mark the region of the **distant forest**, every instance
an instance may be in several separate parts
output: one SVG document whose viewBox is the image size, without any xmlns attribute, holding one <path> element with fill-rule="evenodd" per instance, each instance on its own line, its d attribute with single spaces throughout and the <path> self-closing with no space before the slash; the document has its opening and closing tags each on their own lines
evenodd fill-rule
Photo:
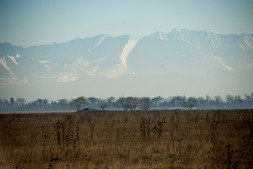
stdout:
<svg viewBox="0 0 253 169">
<path fill-rule="evenodd" d="M 158 96 L 153 98 L 147 97 L 120 97 L 118 98 L 110 97 L 106 99 L 102 99 L 93 97 L 86 98 L 82 96 L 75 99 L 70 100 L 66 99 L 60 99 L 56 101 L 50 101 L 47 99 L 38 99 L 34 101 L 28 102 L 23 98 L 19 98 L 15 99 L 14 98 L 6 99 L 0 99 L 0 111 L 42 111 L 65 110 L 81 110 L 85 108 L 91 108 L 97 110 L 138 110 L 161 109 L 253 109 L 253 92 L 252 94 L 243 96 L 237 95 L 235 96 L 231 95 L 227 95 L 224 99 L 220 96 L 216 96 L 212 97 L 208 95 L 204 97 L 195 97 L 175 96 L 166 98 Z"/>
</svg>

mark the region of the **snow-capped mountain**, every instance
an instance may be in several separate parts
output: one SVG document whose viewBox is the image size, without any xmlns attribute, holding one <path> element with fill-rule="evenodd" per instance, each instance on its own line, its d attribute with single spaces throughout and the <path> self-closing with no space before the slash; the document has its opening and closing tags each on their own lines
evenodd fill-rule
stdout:
<svg viewBox="0 0 253 169">
<path fill-rule="evenodd" d="M 175 29 L 168 33 L 158 32 L 137 40 L 127 35 L 112 37 L 108 35 L 102 35 L 81 39 L 75 39 L 66 43 L 56 43 L 38 46 L 24 47 L 12 45 L 8 43 L 0 43 L 0 86 L 24 86 L 37 80 L 43 81 L 43 84 L 52 83 L 58 84 L 62 82 L 82 82 L 91 77 L 99 79 L 115 79 L 129 75 L 126 77 L 145 77 L 148 79 L 155 77 L 157 81 L 169 77 L 176 74 L 184 75 L 189 74 L 202 74 L 206 76 L 209 73 L 219 74 L 224 73 L 230 76 L 233 75 L 237 77 L 243 74 L 253 75 L 253 34 L 233 34 L 227 35 L 217 34 L 207 31 L 195 31 L 183 29 L 179 30 Z M 135 78 L 136 83 L 142 83 L 143 79 L 139 78 Z"/>
<path fill-rule="evenodd" d="M 76 39 L 66 43 L 56 43 L 48 45 L 36 46 L 25 48 L 13 46 L 7 43 L 0 44 L 0 69 L 2 82 L 11 78 L 17 79 L 21 77 L 28 80 L 32 78 L 54 79 L 58 82 L 74 81 L 83 75 L 96 76 L 98 77 L 103 76 L 109 78 L 114 78 L 129 73 L 126 64 L 126 58 L 136 42 L 135 40 L 131 40 L 129 36 L 112 37 L 105 35 L 100 35 L 92 38 Z M 9 82 L 3 82 L 7 84 Z"/>
<path fill-rule="evenodd" d="M 139 71 L 145 72 L 151 69 L 154 71 L 166 70 L 170 71 L 203 71 L 201 72 L 223 70 L 228 72 L 240 70 L 246 70 L 253 71 L 253 38 L 252 34 L 230 35 L 221 35 L 206 31 L 176 30 L 176 29 L 168 33 L 158 32 L 140 39 L 135 48 L 129 56 L 127 61 L 129 68 L 138 72 Z"/>
</svg>

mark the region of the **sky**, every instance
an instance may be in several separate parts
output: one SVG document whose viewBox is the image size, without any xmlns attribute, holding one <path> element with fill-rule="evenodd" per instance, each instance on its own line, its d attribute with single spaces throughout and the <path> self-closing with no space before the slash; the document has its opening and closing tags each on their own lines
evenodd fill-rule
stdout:
<svg viewBox="0 0 253 169">
<path fill-rule="evenodd" d="M 139 38 L 148 35 L 157 31 L 168 32 L 175 28 L 179 29 L 202 30 L 206 30 L 221 34 L 232 34 L 253 33 L 253 24 L 252 20 L 253 12 L 253 0 L 0 0 L 0 43 L 4 42 L 8 42 L 15 45 L 26 47 L 34 45 L 50 44 L 54 42 L 67 42 L 77 38 L 82 38 L 95 36 L 101 34 L 107 34 L 112 36 L 116 36 L 125 34 L 130 35 L 134 38 Z"/>
<path fill-rule="evenodd" d="M 64 42 L 68 42 L 74 39 L 79 38 L 92 37 L 103 34 L 112 36 L 129 35 L 136 40 L 154 33 L 158 31 L 168 33 L 174 29 L 205 30 L 218 34 L 232 34 L 253 33 L 253 0 L 0 0 L 0 43 L 8 42 L 14 45 L 25 47 Z M 116 97 L 124 95 L 122 88 L 126 89 L 125 94 L 139 96 L 155 96 L 160 95 L 165 97 L 173 95 L 202 96 L 206 94 L 214 95 L 239 94 L 244 95 L 248 91 L 252 92 L 252 80 L 246 80 L 253 76 L 251 72 L 240 78 L 234 76 L 220 75 L 215 82 L 209 81 L 209 77 L 201 77 L 205 84 L 203 88 L 196 87 L 199 81 L 192 82 L 190 76 L 188 82 L 193 83 L 185 87 L 185 80 L 180 81 L 180 77 L 176 74 L 174 78 L 178 78 L 177 83 L 169 78 L 162 83 L 158 80 L 154 81 L 150 78 L 144 78 L 148 81 L 147 86 L 143 87 L 137 83 L 139 93 L 132 89 L 136 88 L 136 84 L 124 83 L 133 81 L 140 77 L 134 76 L 128 76 L 116 79 L 116 80 L 92 78 L 87 82 L 89 86 L 97 86 L 91 89 L 87 89 L 88 96 L 103 97 L 109 97 L 113 91 L 115 93 L 111 95 Z M 74 87 L 69 83 L 62 83 L 47 85 L 38 80 L 23 86 L 0 86 L 1 97 L 19 97 L 23 96 L 31 100 L 38 98 L 73 98 L 79 96 L 80 92 L 84 85 L 83 83 L 77 81 L 75 90 L 69 90 Z M 112 88 L 105 92 L 101 84 Z M 218 82 L 224 82 L 224 86 L 220 86 Z M 236 87 L 238 92 L 231 93 Z M 161 85 L 161 88 L 153 87 L 157 85 Z M 164 92 L 169 89 L 169 92 Z"/>
</svg>

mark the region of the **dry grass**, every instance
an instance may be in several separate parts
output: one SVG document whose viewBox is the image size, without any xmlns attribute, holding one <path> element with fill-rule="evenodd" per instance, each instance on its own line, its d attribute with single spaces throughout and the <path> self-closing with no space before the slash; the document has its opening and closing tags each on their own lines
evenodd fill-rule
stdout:
<svg viewBox="0 0 253 169">
<path fill-rule="evenodd" d="M 175 111 L 119 112 L 103 112 L 76 114 L 67 113 L 27 114 L 0 114 L 0 168 L 7 169 L 11 168 L 28 169 L 84 169 L 88 168 L 111 169 L 179 169 L 183 168 L 202 169 L 213 169 L 217 168 L 246 169 L 253 168 L 253 110 L 205 111 L 197 110 L 193 111 L 181 110 L 173 110 Z"/>
</svg>

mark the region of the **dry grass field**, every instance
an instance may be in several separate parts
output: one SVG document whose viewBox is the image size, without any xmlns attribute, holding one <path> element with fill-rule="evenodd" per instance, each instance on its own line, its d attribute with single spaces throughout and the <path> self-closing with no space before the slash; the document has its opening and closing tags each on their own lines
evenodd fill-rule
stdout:
<svg viewBox="0 0 253 169">
<path fill-rule="evenodd" d="M 0 169 L 84 169 L 88 168 L 109 169 L 183 169 L 187 168 L 198 169 L 248 169 L 253 168 L 253 110 L 188 110 L 170 110 L 159 111 L 151 110 L 153 111 L 117 112 L 62 113 L 20 114 L 0 114 Z"/>
</svg>

